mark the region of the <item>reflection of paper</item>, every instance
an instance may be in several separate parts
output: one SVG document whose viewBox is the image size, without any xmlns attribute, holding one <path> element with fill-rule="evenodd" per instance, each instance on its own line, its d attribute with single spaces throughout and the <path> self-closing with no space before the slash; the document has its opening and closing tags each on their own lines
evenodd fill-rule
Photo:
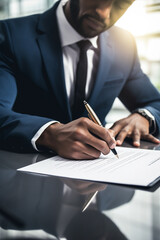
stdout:
<svg viewBox="0 0 160 240">
<path fill-rule="evenodd" d="M 43 174 L 63 177 L 94 181 L 103 182 L 136 185 L 143 186 L 147 186 L 152 184 L 156 180 L 160 177 L 160 151 L 128 148 L 121 147 L 117 147 L 117 151 L 119 156 L 119 160 L 114 156 L 112 152 L 106 156 L 102 155 L 99 159 L 93 160 L 85 160 L 81 161 L 64 159 L 58 156 L 53 157 L 37 163 L 28 166 L 17 170 L 23 171 Z"/>
</svg>

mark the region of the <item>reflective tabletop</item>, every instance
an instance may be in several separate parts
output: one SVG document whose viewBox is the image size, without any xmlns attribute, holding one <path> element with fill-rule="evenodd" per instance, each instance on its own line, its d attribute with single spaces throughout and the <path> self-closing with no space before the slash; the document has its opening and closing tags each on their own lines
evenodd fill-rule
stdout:
<svg viewBox="0 0 160 240">
<path fill-rule="evenodd" d="M 34 154 L 21 154 L 0 150 L 0 239 L 45 239 L 90 240 L 104 240 L 108 239 L 119 240 L 123 239 L 138 240 L 160 240 L 160 193 L 159 182 L 151 188 L 140 188 L 110 184 L 106 184 L 75 180 L 37 174 L 31 174 L 17 171 L 18 168 L 43 160 L 52 155 Z M 82 212 L 82 207 L 88 195 L 96 190 L 99 190 L 97 197 L 85 212 Z M 155 145 L 151 143 L 142 142 L 141 148 L 160 150 L 160 145 Z M 126 148 L 131 146 L 129 141 L 125 143 Z"/>
</svg>

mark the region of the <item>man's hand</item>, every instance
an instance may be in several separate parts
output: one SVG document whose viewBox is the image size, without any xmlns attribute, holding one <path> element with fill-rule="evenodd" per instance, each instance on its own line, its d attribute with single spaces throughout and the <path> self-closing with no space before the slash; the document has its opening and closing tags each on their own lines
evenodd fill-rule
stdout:
<svg viewBox="0 0 160 240">
<path fill-rule="evenodd" d="M 138 113 L 133 113 L 135 114 L 132 114 L 127 117 L 115 122 L 113 125 L 109 130 L 112 136 L 116 138 L 116 141 L 117 145 L 122 145 L 122 144 L 126 137 L 129 137 L 133 139 L 133 144 L 135 147 L 139 147 L 140 145 L 140 139 L 142 139 L 150 141 L 154 143 L 160 143 L 160 140 L 154 137 L 153 135 L 149 134 L 149 121 Z"/>
<path fill-rule="evenodd" d="M 111 148 L 115 148 L 116 144 L 115 140 L 113 139 L 108 130 L 96 124 L 87 118 L 80 118 L 67 124 L 55 123 L 49 126 L 42 134 L 36 142 L 37 146 L 42 146 L 46 147 L 51 150 L 55 151 L 56 153 L 62 157 L 70 159 L 94 159 L 99 157 L 102 152 L 105 155 L 109 153 Z"/>
</svg>

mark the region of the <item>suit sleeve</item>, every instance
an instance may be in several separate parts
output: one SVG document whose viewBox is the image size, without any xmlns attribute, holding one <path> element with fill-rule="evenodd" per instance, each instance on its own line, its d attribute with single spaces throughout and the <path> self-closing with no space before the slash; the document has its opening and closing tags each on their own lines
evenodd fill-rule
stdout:
<svg viewBox="0 0 160 240">
<path fill-rule="evenodd" d="M 139 60 L 137 53 L 136 45 L 135 41 L 131 35 L 131 40 L 130 42 L 132 47 L 131 48 L 131 55 L 133 56 L 132 67 L 128 78 L 119 96 L 120 99 L 123 103 L 131 112 L 138 108 L 144 108 L 151 112 L 151 113 L 155 118 L 157 126 L 157 130 L 155 134 L 156 135 L 160 133 L 160 95 L 159 91 L 155 88 L 146 74 L 145 75 L 141 69 L 141 68 Z"/>
<path fill-rule="evenodd" d="M 27 152 L 34 151 L 33 145 L 31 144 L 31 140 L 36 133 L 42 126 L 48 122 L 53 120 L 53 119 L 37 116 L 26 114 L 22 114 L 14 111 L 14 104 L 16 100 L 18 92 L 15 74 L 16 62 L 14 58 L 14 50 L 12 45 L 11 38 L 7 25 L 1 23 L 1 30 L 4 37 L 4 41 L 0 45 L 0 147 L 9 150 L 21 152 Z"/>
</svg>

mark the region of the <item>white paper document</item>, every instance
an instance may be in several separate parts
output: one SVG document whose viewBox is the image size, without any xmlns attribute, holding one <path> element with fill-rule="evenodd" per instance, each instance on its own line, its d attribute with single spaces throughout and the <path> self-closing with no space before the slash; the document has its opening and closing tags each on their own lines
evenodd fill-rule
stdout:
<svg viewBox="0 0 160 240">
<path fill-rule="evenodd" d="M 109 183 L 125 184 L 130 185 L 145 186 L 149 186 L 151 185 L 160 179 L 160 150 L 149 150 L 128 148 L 120 147 L 116 147 L 119 156 L 118 160 L 111 151 L 107 156 L 101 155 L 100 158 L 93 160 L 83 160 L 81 161 L 65 159 L 59 156 L 52 157 L 37 163 L 18 169 L 20 171 L 56 176 L 63 177 L 85 180 L 95 181 Z"/>
</svg>

